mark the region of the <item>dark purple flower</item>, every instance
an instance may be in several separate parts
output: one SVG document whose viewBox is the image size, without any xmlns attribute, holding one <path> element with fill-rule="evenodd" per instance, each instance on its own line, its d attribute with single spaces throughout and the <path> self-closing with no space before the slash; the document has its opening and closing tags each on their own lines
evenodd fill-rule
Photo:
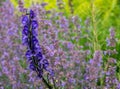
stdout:
<svg viewBox="0 0 120 89">
<path fill-rule="evenodd" d="M 36 54 L 37 60 L 42 60 L 43 56 L 41 52 L 40 52 Z"/>
<path fill-rule="evenodd" d="M 39 78 L 41 78 L 43 73 L 43 71 L 41 70 L 39 70 L 38 75 Z"/>
<path fill-rule="evenodd" d="M 35 30 L 33 28 L 32 31 L 33 36 L 37 36 L 37 34 Z"/>
<path fill-rule="evenodd" d="M 28 45 L 28 36 L 25 36 L 23 33 L 22 36 L 22 44 L 24 45 Z"/>
<path fill-rule="evenodd" d="M 31 58 L 32 57 L 32 53 L 31 50 L 27 50 L 26 55 L 25 53 L 26 57 L 27 58 Z"/>
<path fill-rule="evenodd" d="M 24 26 L 24 28 L 22 32 L 22 34 L 26 35 L 26 37 L 29 33 L 29 32 L 28 28 L 29 30 L 28 26 Z"/>
<path fill-rule="evenodd" d="M 43 66 L 45 70 L 49 65 L 48 61 L 45 59 L 43 61 Z"/>
<path fill-rule="evenodd" d="M 36 37 L 34 35 L 32 38 L 32 42 L 34 45 L 38 43 L 38 41 Z"/>
<path fill-rule="evenodd" d="M 34 19 L 33 18 L 35 17 L 35 12 L 34 14 L 33 10 L 30 10 L 30 18 Z"/>
<path fill-rule="evenodd" d="M 36 70 L 36 68 L 33 62 L 31 62 L 29 66 L 30 69 L 34 71 Z"/>
<path fill-rule="evenodd" d="M 38 26 L 38 24 L 36 20 L 33 20 L 32 23 L 32 29 L 36 29 Z"/>
<path fill-rule="evenodd" d="M 29 19 L 28 20 L 28 16 L 23 16 L 22 21 L 22 23 L 23 25 L 28 23 Z"/>
<path fill-rule="evenodd" d="M 40 78 L 41 78 L 43 74 L 43 70 L 47 70 L 50 74 L 51 75 L 53 75 L 52 72 L 53 71 L 48 68 L 49 64 L 47 59 L 44 57 L 43 56 L 41 48 L 39 44 L 39 42 L 37 38 L 37 34 L 35 30 L 38 26 L 38 22 L 35 20 L 32 19 L 36 16 L 35 15 L 34 13 L 31 9 L 30 12 L 29 16 L 27 16 L 27 15 L 23 17 L 22 23 L 24 23 L 24 27 L 22 32 L 23 38 L 22 36 L 24 44 L 27 44 L 27 48 L 26 57 L 30 63 L 29 68 L 36 72 Z M 32 21 L 30 22 L 28 24 L 28 21 Z"/>
</svg>

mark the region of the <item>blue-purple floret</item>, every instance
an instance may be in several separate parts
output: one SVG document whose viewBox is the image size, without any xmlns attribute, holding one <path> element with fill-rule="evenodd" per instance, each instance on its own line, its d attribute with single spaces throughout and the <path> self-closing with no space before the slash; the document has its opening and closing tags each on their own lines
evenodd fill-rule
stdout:
<svg viewBox="0 0 120 89">
<path fill-rule="evenodd" d="M 49 64 L 47 59 L 43 56 L 41 48 L 39 44 L 39 42 L 37 38 L 37 34 L 35 30 L 38 26 L 38 23 L 35 19 L 34 21 L 35 15 L 35 14 L 31 9 L 29 15 L 27 15 L 23 16 L 22 21 L 23 27 L 24 25 L 22 33 L 22 41 L 23 45 L 26 45 L 27 47 L 27 51 L 25 55 L 30 64 L 29 63 L 29 68 L 34 71 L 37 72 L 38 76 L 39 77 L 41 78 L 43 74 L 43 70 L 47 70 L 51 75 L 52 72 L 53 71 L 48 69 Z"/>
</svg>

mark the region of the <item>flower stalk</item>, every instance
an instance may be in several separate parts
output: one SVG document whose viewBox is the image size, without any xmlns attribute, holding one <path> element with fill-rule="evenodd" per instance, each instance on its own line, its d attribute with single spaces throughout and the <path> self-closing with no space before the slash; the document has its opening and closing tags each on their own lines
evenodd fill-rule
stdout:
<svg viewBox="0 0 120 89">
<path fill-rule="evenodd" d="M 37 21 L 33 18 L 35 18 L 35 14 L 31 9 L 29 13 L 27 13 L 24 17 L 23 15 L 22 22 L 22 23 L 24 27 L 22 33 L 22 39 L 23 45 L 26 45 L 27 47 L 26 57 L 29 63 L 29 67 L 31 70 L 36 72 L 38 77 L 42 79 L 46 86 L 50 89 L 52 89 L 51 85 L 47 82 L 43 76 L 43 71 L 45 70 L 49 72 L 51 74 L 54 72 L 52 71 L 48 68 L 49 64 L 48 61 L 42 53 L 42 51 L 37 38 L 37 34 L 35 30 L 36 28 L 37 30 L 38 25 Z"/>
</svg>

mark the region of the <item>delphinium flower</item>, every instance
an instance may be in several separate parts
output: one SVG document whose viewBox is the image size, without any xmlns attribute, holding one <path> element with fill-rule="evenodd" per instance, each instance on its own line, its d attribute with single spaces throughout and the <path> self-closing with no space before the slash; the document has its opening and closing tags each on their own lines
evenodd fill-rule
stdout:
<svg viewBox="0 0 120 89">
<path fill-rule="evenodd" d="M 116 68 L 115 63 L 116 65 L 116 59 L 113 58 L 109 58 L 108 60 L 107 67 L 108 67 L 106 72 L 105 83 L 105 87 L 108 89 L 120 89 L 119 84 L 119 82 L 117 78 L 116 77 Z"/>
<path fill-rule="evenodd" d="M 32 9 L 31 11 L 30 9 L 30 12 L 23 16 L 22 21 L 23 27 L 24 25 L 22 33 L 22 39 L 23 45 L 26 45 L 27 47 L 26 57 L 29 62 L 29 68 L 37 73 L 37 75 L 40 79 L 41 77 L 43 81 L 47 86 L 47 87 L 51 89 L 52 88 L 50 84 L 49 86 L 49 83 L 44 79 L 43 74 L 44 70 L 48 71 L 51 76 L 53 76 L 53 72 L 52 70 L 48 68 L 49 64 L 48 61 L 42 53 L 42 50 L 39 44 L 39 42 L 37 38 L 37 34 L 35 30 L 36 28 L 37 30 L 38 24 L 37 20 L 35 20 L 35 14 Z"/>
<path fill-rule="evenodd" d="M 102 73 L 103 72 L 101 67 L 102 65 L 101 66 L 102 60 L 102 56 L 101 51 L 95 51 L 93 59 L 90 59 L 88 64 L 86 68 L 86 72 L 84 76 L 85 80 L 85 84 L 84 88 L 87 89 L 98 89 L 97 86 L 98 79 L 101 77 Z"/>
</svg>

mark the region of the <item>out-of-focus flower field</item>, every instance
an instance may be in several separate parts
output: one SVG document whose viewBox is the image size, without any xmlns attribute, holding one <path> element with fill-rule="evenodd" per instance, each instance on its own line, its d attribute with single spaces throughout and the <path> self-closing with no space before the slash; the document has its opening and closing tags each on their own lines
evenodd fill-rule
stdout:
<svg viewBox="0 0 120 89">
<path fill-rule="evenodd" d="M 0 89 L 120 89 L 120 0 L 0 0 Z"/>
</svg>

